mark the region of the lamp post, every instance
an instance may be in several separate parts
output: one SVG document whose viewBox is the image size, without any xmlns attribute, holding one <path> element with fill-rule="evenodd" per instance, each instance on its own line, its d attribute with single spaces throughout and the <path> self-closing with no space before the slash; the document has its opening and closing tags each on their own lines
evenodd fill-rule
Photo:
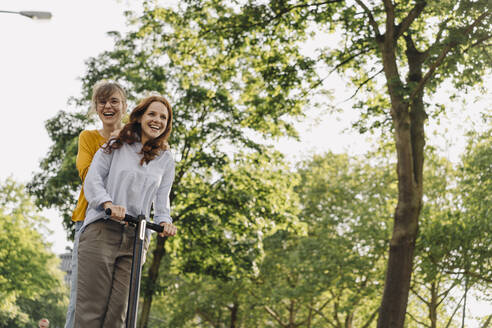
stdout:
<svg viewBox="0 0 492 328">
<path fill-rule="evenodd" d="M 0 10 L 0 13 L 7 13 L 18 14 L 32 19 L 47 20 L 51 19 L 52 15 L 51 12 L 39 11 L 8 11 Z"/>
</svg>

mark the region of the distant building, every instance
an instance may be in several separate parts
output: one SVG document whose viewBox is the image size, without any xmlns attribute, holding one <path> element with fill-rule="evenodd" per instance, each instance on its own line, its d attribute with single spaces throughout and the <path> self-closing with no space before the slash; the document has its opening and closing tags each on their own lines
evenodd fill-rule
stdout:
<svg viewBox="0 0 492 328">
<path fill-rule="evenodd" d="M 71 266 L 72 260 L 72 252 L 68 249 L 67 249 L 69 252 L 58 255 L 61 260 L 60 268 L 65 274 L 64 279 L 66 284 L 69 285 L 71 284 L 72 270 L 72 264 Z"/>
</svg>

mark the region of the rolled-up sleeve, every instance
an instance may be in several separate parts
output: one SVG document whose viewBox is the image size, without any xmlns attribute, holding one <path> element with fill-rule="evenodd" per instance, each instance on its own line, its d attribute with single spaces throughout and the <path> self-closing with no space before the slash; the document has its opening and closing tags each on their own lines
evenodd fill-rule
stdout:
<svg viewBox="0 0 492 328">
<path fill-rule="evenodd" d="M 165 169 L 161 182 L 157 191 L 156 196 L 154 203 L 154 212 L 155 210 L 154 221 L 155 223 L 159 224 L 163 222 L 171 223 L 173 222 L 170 213 L 170 193 L 171 189 L 174 179 L 175 169 L 175 165 L 173 157 L 169 150 L 166 155 L 167 157 Z"/>
<path fill-rule="evenodd" d="M 96 153 L 85 178 L 84 185 L 84 190 L 85 196 L 89 204 L 89 207 L 96 208 L 102 210 L 101 205 L 105 202 L 112 200 L 106 188 L 106 182 L 111 164 L 114 151 L 109 154 L 104 152 L 101 147 Z"/>
</svg>

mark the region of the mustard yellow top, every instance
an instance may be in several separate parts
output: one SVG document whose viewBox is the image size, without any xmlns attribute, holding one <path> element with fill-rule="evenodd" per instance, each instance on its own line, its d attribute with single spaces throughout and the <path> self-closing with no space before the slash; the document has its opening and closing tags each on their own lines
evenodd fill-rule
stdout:
<svg viewBox="0 0 492 328">
<path fill-rule="evenodd" d="M 97 151 L 107 140 L 96 130 L 84 130 L 79 134 L 78 148 L 78 152 L 76 160 L 76 166 L 83 184 L 89 168 L 94 156 Z M 75 210 L 72 215 L 72 221 L 83 221 L 84 219 L 88 203 L 85 197 L 83 187 L 82 187 Z"/>
</svg>

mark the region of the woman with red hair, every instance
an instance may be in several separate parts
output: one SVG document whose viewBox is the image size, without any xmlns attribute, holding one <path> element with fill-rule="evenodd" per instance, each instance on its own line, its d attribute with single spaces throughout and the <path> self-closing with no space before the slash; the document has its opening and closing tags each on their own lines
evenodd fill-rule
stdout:
<svg viewBox="0 0 492 328">
<path fill-rule="evenodd" d="M 149 219 L 151 206 L 154 210 L 154 222 L 165 227 L 160 236 L 174 236 L 177 231 L 171 220 L 169 196 L 174 177 L 174 161 L 167 142 L 172 129 L 172 107 L 165 98 L 160 96 L 152 96 L 144 99 L 130 114 L 130 121 L 122 129 L 117 137 L 112 139 L 95 154 L 84 183 L 85 196 L 89 204 L 86 213 L 79 240 L 77 298 L 75 314 L 75 327 L 102 327 L 107 328 L 124 326 L 127 306 L 135 229 L 121 223 L 126 213 L 132 216 L 144 215 Z M 111 220 L 104 214 L 107 208 L 111 209 Z M 146 245 L 151 233 L 147 233 Z"/>
</svg>

